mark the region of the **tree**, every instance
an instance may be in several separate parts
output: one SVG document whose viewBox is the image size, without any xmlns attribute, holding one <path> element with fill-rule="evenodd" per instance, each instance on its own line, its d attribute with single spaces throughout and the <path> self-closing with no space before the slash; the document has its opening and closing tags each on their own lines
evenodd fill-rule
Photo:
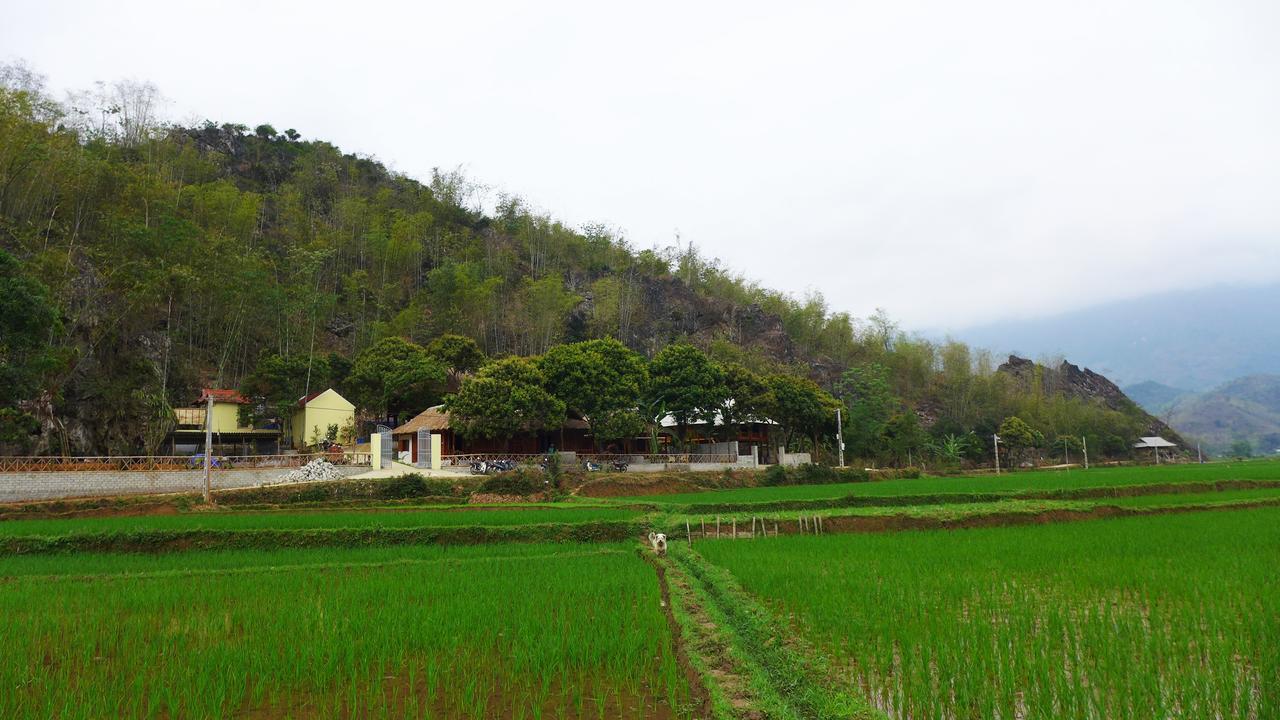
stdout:
<svg viewBox="0 0 1280 720">
<path fill-rule="evenodd" d="M 675 421 L 681 447 L 685 446 L 688 426 L 699 421 L 712 421 L 715 410 L 723 404 L 727 394 L 723 369 L 700 350 L 688 344 L 673 344 L 667 346 L 654 357 L 649 368 L 650 379 L 648 393 L 651 404 L 661 404 Z"/>
<path fill-rule="evenodd" d="M 918 451 L 925 441 L 925 435 L 920 427 L 918 418 L 915 413 L 908 410 L 894 414 L 885 425 L 883 432 L 883 440 L 885 448 L 899 465 L 911 462 L 918 457 Z"/>
<path fill-rule="evenodd" d="M 240 393 L 250 402 L 239 407 L 239 418 L 241 425 L 250 426 L 264 420 L 276 420 L 287 434 L 289 422 L 297 403 L 312 388 L 317 388 L 330 377 L 330 367 L 327 359 L 323 357 L 308 358 L 300 355 L 284 357 L 274 353 L 261 356 L 254 370 L 241 384 Z M 308 378 L 314 378 L 317 382 L 311 385 Z"/>
<path fill-rule="evenodd" d="M 1071 453 L 1077 453 L 1079 458 L 1083 447 L 1080 439 L 1073 435 L 1060 435 L 1053 441 L 1052 445 L 1053 449 L 1062 452 L 1064 463 L 1069 462 Z"/>
<path fill-rule="evenodd" d="M 566 417 L 565 404 L 545 389 L 545 377 L 534 360 L 512 356 L 492 362 L 464 380 L 458 393 L 445 397 L 445 408 L 450 414 L 451 425 L 464 437 L 472 438 L 481 437 L 508 440 L 518 434 L 561 427 Z"/>
<path fill-rule="evenodd" d="M 833 424 L 838 402 L 809 379 L 785 374 L 775 374 L 766 379 L 771 388 L 772 402 L 768 409 L 768 416 L 782 427 L 784 432 L 784 448 L 789 446 L 797 433 L 809 436 L 813 443 L 813 450 L 818 451 L 820 433 Z"/>
<path fill-rule="evenodd" d="M 50 342 L 51 338 L 61 332 L 61 320 L 45 286 L 26 272 L 14 257 L 0 249 L 0 406 L 6 410 L 0 417 L 0 442 L 23 444 L 38 426 L 33 416 L 18 407 L 23 403 L 32 400 L 45 389 L 51 375 L 60 363 L 59 356 Z"/>
<path fill-rule="evenodd" d="M 719 408 L 726 443 L 730 441 L 737 435 L 737 427 L 742 423 L 762 419 L 773 401 L 772 390 L 764 378 L 739 363 L 727 363 L 723 365 L 725 393 Z"/>
<path fill-rule="evenodd" d="M 837 390 L 846 404 L 847 411 L 843 420 L 843 430 L 847 451 L 854 457 L 873 458 L 879 455 L 883 449 L 884 431 L 898 403 L 889 385 L 889 370 L 878 362 L 846 369 Z"/>
<path fill-rule="evenodd" d="M 1044 440 L 1043 435 L 1017 416 L 1011 416 L 1002 422 L 998 431 L 1001 445 L 1007 448 L 1011 459 L 1015 465 L 1025 458 L 1027 451 L 1042 444 Z"/>
<path fill-rule="evenodd" d="M 462 375 L 473 372 L 483 365 L 486 360 L 486 355 L 473 338 L 454 334 L 445 334 L 431 341 L 426 347 L 426 353 L 440 361 L 447 368 L 452 382 L 456 383 L 460 381 Z"/>
<path fill-rule="evenodd" d="M 356 404 L 387 417 L 405 412 L 416 413 L 435 403 L 438 399 L 446 378 L 446 369 L 440 361 L 430 356 L 423 347 L 397 337 L 391 337 L 382 340 L 363 351 L 355 359 L 347 383 Z"/>
<path fill-rule="evenodd" d="M 1231 454 L 1238 458 L 1247 458 L 1253 456 L 1253 447 L 1251 442 L 1246 439 L 1240 439 L 1232 443 L 1231 448 Z"/>
<path fill-rule="evenodd" d="M 940 439 L 928 444 L 934 454 L 947 463 L 957 465 L 966 457 L 976 452 L 979 444 L 977 437 L 972 431 L 963 435 L 951 433 L 946 434 Z"/>
<path fill-rule="evenodd" d="M 565 403 L 568 409 L 584 418 L 589 425 L 597 448 L 604 442 L 635 435 L 643 423 L 636 411 L 647 380 L 646 366 L 642 358 L 615 339 L 608 338 L 555 346 L 540 358 L 539 366 L 546 378 L 548 390 Z"/>
</svg>

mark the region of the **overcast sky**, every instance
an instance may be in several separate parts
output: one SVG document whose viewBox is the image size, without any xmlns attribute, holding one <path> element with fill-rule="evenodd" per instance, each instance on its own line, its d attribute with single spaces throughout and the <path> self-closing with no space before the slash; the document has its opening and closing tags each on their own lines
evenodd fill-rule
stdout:
<svg viewBox="0 0 1280 720">
<path fill-rule="evenodd" d="M 171 116 L 292 127 L 426 180 L 432 168 L 461 166 L 474 179 L 516 194 L 570 223 L 603 222 L 619 227 L 639 247 L 670 245 L 676 234 L 761 284 L 801 294 L 820 290 L 833 308 L 863 316 L 882 306 L 909 328 L 936 329 L 1049 313 L 1170 288 L 1280 280 L 1280 2 L 1163 1 L 1050 3 L 1028 1 L 767 3 L 453 2 L 51 2 L 13 3 L 0 30 L 0 59 L 24 59 L 59 91 L 121 78 L 152 80 L 171 101 Z"/>
</svg>

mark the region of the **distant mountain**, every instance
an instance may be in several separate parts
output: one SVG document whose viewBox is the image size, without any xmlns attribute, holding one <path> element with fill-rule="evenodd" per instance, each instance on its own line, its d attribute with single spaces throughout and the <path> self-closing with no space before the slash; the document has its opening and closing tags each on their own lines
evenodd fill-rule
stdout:
<svg viewBox="0 0 1280 720">
<path fill-rule="evenodd" d="M 1154 381 L 1146 381 L 1123 387 L 1123 393 L 1151 414 L 1161 415 L 1180 399 L 1196 394 L 1190 391 L 1165 385 Z"/>
<path fill-rule="evenodd" d="M 1170 407 L 1165 416 L 1170 423 L 1184 433 L 1202 442 L 1207 451 L 1218 454 L 1226 453 L 1234 442 L 1244 439 L 1250 443 L 1257 454 L 1273 454 L 1280 449 L 1280 375 L 1257 375 L 1238 379 L 1207 392 L 1182 398 Z"/>
<path fill-rule="evenodd" d="M 1164 293 L 1131 300 L 1113 302 L 1048 318 L 1001 322 L 952 333 L 956 338 L 993 351 L 997 356 L 1013 353 L 1028 357 L 1064 356 L 1103 374 L 1123 386 L 1150 380 L 1174 388 L 1204 391 L 1244 376 L 1280 373 L 1280 323 L 1275 322 L 1275 312 L 1280 306 L 1280 283 L 1253 287 L 1217 287 Z"/>
</svg>

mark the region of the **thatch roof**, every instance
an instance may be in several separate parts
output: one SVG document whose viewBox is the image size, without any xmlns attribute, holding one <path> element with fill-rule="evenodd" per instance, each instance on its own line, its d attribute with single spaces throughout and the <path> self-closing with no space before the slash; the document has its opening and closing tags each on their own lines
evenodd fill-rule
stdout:
<svg viewBox="0 0 1280 720">
<path fill-rule="evenodd" d="M 440 432 L 450 429 L 450 418 L 449 413 L 443 410 L 443 405 L 438 405 L 429 408 L 405 423 L 393 429 L 393 435 L 406 434 L 415 434 L 420 430 L 427 430 L 431 432 Z M 563 426 L 566 429 L 588 429 L 588 424 L 583 420 L 571 417 L 566 420 Z"/>
<path fill-rule="evenodd" d="M 443 405 L 438 405 L 429 408 L 393 430 L 393 434 L 415 434 L 420 430 L 425 430 L 437 432 L 449 429 L 450 425 L 449 414 L 443 410 Z"/>
</svg>

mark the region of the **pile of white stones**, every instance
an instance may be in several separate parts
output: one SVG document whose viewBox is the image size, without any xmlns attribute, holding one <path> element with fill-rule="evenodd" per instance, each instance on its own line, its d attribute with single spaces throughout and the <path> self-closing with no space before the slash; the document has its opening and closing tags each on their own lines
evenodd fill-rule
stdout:
<svg viewBox="0 0 1280 720">
<path fill-rule="evenodd" d="M 289 472 L 282 474 L 276 478 L 276 483 L 293 483 L 343 479 L 343 476 L 337 467 L 322 458 L 315 458 L 306 464 Z"/>
</svg>

